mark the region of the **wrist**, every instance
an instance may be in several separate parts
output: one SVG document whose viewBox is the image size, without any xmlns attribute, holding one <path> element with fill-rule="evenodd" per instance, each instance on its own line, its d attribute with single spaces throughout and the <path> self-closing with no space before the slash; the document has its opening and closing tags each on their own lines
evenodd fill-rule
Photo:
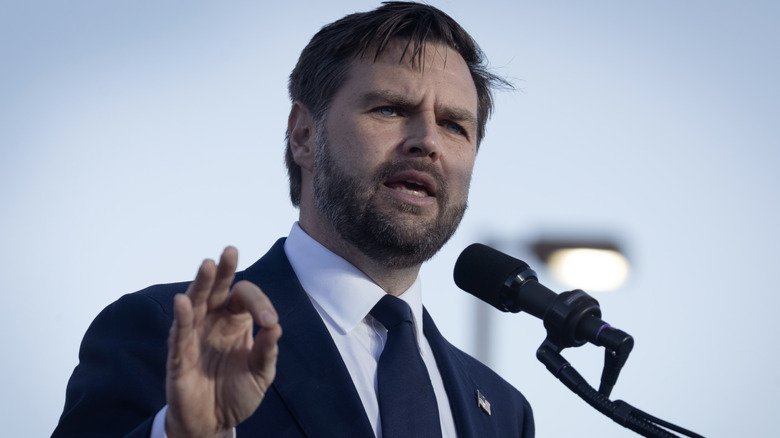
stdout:
<svg viewBox="0 0 780 438">
<path fill-rule="evenodd" d="M 165 438 L 234 438 L 235 436 L 234 429 L 205 431 L 204 428 L 194 427 L 174 417 L 169 408 L 165 414 L 164 428 Z"/>
</svg>

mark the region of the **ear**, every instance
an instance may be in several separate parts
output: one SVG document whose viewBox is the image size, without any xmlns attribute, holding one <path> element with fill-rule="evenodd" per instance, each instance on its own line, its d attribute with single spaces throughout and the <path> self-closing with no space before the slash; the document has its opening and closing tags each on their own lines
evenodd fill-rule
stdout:
<svg viewBox="0 0 780 438">
<path fill-rule="evenodd" d="M 290 146 L 294 160 L 300 167 L 309 171 L 313 171 L 316 149 L 316 130 L 313 117 L 310 111 L 302 102 L 294 102 L 288 117 L 288 129 Z"/>
</svg>

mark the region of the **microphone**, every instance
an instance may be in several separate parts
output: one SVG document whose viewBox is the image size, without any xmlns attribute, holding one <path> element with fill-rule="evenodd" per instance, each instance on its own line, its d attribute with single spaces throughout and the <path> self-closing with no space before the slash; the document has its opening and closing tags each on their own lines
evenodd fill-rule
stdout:
<svg viewBox="0 0 780 438">
<path fill-rule="evenodd" d="M 454 279 L 457 286 L 502 311 L 515 313 L 523 311 L 543 320 L 548 336 L 537 351 L 537 356 L 551 372 L 560 378 L 571 388 L 580 385 L 581 377 L 574 379 L 579 374 L 568 374 L 562 371 L 570 365 L 557 353 L 564 348 L 582 346 L 586 341 L 605 348 L 605 360 L 599 392 L 608 397 L 634 345 L 634 340 L 630 335 L 609 325 L 601 319 L 601 312 L 597 301 L 582 290 L 575 290 L 557 294 L 538 282 L 537 274 L 525 262 L 482 244 L 472 244 L 463 251 L 456 262 L 454 270 Z"/>
<path fill-rule="evenodd" d="M 523 311 L 543 320 L 550 341 L 559 348 L 578 346 L 588 342 L 611 349 L 625 349 L 628 339 L 633 347 L 633 341 L 629 335 L 610 327 L 607 323 L 601 320 L 601 311 L 597 301 L 581 290 L 575 290 L 558 294 L 539 283 L 536 273 L 524 262 L 485 245 L 476 243 L 469 246 L 459 256 L 454 269 L 454 279 L 457 286 L 502 311 L 515 313 Z"/>
<path fill-rule="evenodd" d="M 602 321 L 598 302 L 580 289 L 557 294 L 539 283 L 536 273 L 524 262 L 482 244 L 472 244 L 463 251 L 456 262 L 454 270 L 454 279 L 457 286 L 502 311 L 515 313 L 523 311 L 543 320 L 548 335 L 537 351 L 537 358 L 559 379 L 570 389 L 599 411 L 620 424 L 645 436 L 660 437 L 675 436 L 657 426 L 662 426 L 692 437 L 703 437 L 687 430 L 649 415 L 620 400 L 613 402 L 609 400 L 609 396 L 634 344 L 632 337 Z M 563 348 L 583 345 L 586 341 L 605 348 L 605 360 L 598 393 L 585 380 L 559 353 Z"/>
</svg>

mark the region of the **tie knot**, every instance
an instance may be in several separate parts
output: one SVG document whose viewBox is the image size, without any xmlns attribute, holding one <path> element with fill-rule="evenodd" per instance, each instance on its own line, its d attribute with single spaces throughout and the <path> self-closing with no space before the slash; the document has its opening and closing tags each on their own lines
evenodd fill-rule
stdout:
<svg viewBox="0 0 780 438">
<path fill-rule="evenodd" d="M 372 309 L 369 313 L 383 325 L 389 331 L 398 325 L 403 322 L 411 322 L 411 311 L 409 305 L 404 301 L 392 295 L 386 294 Z"/>
</svg>

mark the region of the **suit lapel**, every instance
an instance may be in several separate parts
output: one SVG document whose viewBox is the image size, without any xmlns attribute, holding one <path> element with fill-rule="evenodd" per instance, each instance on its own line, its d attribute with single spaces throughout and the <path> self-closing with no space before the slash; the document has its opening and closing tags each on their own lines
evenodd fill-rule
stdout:
<svg viewBox="0 0 780 438">
<path fill-rule="evenodd" d="M 279 239 L 264 257 L 245 271 L 244 278 L 258 285 L 269 296 L 277 311 L 283 331 L 279 344 L 279 355 L 277 365 L 277 373 L 273 386 L 284 403 L 296 419 L 307 436 L 373 436 L 373 432 L 356 389 L 331 336 L 296 277 L 283 250 L 284 239 Z"/>
<path fill-rule="evenodd" d="M 480 388 L 478 382 L 474 381 L 468 370 L 468 365 L 459 353 L 439 332 L 428 312 L 424 309 L 423 324 L 423 330 L 434 354 L 438 368 L 441 374 L 452 412 L 458 436 L 467 437 L 480 437 L 497 436 L 496 427 L 490 416 L 485 413 L 478 405 L 477 392 Z"/>
</svg>

